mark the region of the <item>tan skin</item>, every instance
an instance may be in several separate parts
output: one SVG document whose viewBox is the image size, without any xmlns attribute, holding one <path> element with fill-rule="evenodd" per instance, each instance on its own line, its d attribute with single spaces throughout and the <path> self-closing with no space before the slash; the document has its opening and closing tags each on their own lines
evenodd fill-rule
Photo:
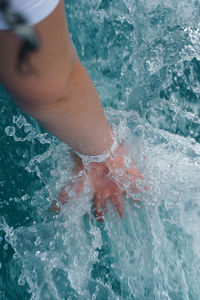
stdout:
<svg viewBox="0 0 200 300">
<path fill-rule="evenodd" d="M 31 54 L 30 61 L 35 71 L 25 75 L 20 74 L 16 68 L 17 53 L 20 46 L 20 41 L 8 30 L 0 30 L 0 81 L 8 90 L 17 106 L 33 117 L 48 131 L 80 153 L 93 156 L 107 153 L 110 149 L 113 142 L 113 138 L 96 90 L 85 69 L 81 64 L 77 56 L 69 36 L 66 19 L 64 1 L 61 0 L 55 10 L 45 19 L 34 26 L 40 37 L 42 44 L 41 48 L 36 52 Z M 112 157 L 109 157 L 104 163 L 90 164 L 85 176 L 89 176 L 92 190 L 94 194 L 94 205 L 97 211 L 98 206 L 105 210 L 106 199 L 110 199 L 115 205 L 120 215 L 122 216 L 122 208 L 121 195 L 126 192 L 119 187 L 109 175 L 115 169 L 124 165 L 123 156 L 128 154 L 116 150 L 115 167 L 112 166 Z M 136 170 L 134 164 L 131 167 L 126 169 L 124 174 L 134 174 L 133 183 L 133 187 L 135 187 L 135 180 L 142 175 Z M 82 183 L 78 182 L 74 188 L 80 193 L 83 189 L 85 179 L 82 177 Z M 84 168 L 80 160 L 76 158 L 75 172 Z M 66 202 L 63 197 L 59 197 L 61 202 Z M 118 149 L 124 148 L 120 145 Z"/>
</svg>

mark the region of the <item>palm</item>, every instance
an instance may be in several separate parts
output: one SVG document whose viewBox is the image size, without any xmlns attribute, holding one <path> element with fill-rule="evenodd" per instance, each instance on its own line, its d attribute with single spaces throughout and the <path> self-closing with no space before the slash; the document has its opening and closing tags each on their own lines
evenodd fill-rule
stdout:
<svg viewBox="0 0 200 300">
<path fill-rule="evenodd" d="M 124 162 L 124 158 L 127 154 L 126 150 L 120 145 L 115 152 L 114 156 L 109 157 L 109 159 L 104 162 L 98 163 L 92 162 L 86 170 L 86 174 L 80 177 L 78 181 L 69 183 L 68 189 L 73 190 L 74 194 L 78 196 L 84 189 L 84 184 L 86 180 L 86 176 L 90 177 L 89 178 L 89 182 L 91 190 L 94 196 L 94 200 L 93 204 L 95 217 L 100 221 L 103 221 L 103 214 L 105 213 L 107 201 L 111 201 L 115 206 L 121 218 L 123 215 L 122 195 L 126 193 L 127 186 L 129 186 L 131 192 L 136 193 L 139 191 L 136 186 L 136 181 L 138 178 L 143 179 L 141 173 L 136 169 L 134 160 L 132 159 L 130 163 L 131 167 L 126 167 Z M 68 192 L 66 192 L 64 187 L 61 191 L 59 195 L 59 201 L 62 205 L 66 203 L 70 198 Z M 84 167 L 80 159 L 76 159 L 75 167 L 73 172 L 77 175 Z"/>
</svg>

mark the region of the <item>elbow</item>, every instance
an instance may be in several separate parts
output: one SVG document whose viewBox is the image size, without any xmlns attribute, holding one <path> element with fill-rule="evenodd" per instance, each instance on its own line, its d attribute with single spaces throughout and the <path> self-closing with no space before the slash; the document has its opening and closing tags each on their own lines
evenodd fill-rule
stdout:
<svg viewBox="0 0 200 300">
<path fill-rule="evenodd" d="M 21 99 L 19 101 L 27 105 L 34 106 L 39 106 L 43 105 L 50 104 L 64 97 L 64 96 L 67 92 L 69 83 L 70 81 L 70 77 L 71 75 L 67 71 L 60 74 L 56 74 L 52 75 L 51 74 L 42 78 L 39 77 L 29 81 L 27 85 L 25 84 L 19 91 L 19 93 L 15 94 L 17 99 Z"/>
<path fill-rule="evenodd" d="M 73 71 L 77 62 L 79 62 L 77 57 L 73 55 L 64 62 L 60 61 L 54 62 L 53 67 L 51 65 L 48 70 L 43 71 L 39 69 L 36 73 L 23 78 L 18 76 L 14 81 L 14 83 L 10 88 L 8 85 L 8 89 L 14 97 L 16 104 L 22 107 L 38 107 L 50 104 L 52 104 L 65 97 L 69 89 Z"/>
<path fill-rule="evenodd" d="M 38 111 L 42 107 L 48 106 L 57 103 L 61 99 L 65 98 L 68 92 L 71 79 L 71 75 L 73 67 L 62 71 L 55 74 L 49 74 L 44 77 L 36 77 L 32 79 L 27 82 L 18 90 L 20 92 L 16 93 L 16 91 L 12 93 L 14 101 L 23 111 L 35 117 L 34 115 L 34 111 Z"/>
</svg>

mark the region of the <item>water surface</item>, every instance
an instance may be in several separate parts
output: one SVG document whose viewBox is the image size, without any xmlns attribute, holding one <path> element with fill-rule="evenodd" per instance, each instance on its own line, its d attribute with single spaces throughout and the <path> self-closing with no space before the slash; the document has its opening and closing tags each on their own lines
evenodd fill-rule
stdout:
<svg viewBox="0 0 200 300">
<path fill-rule="evenodd" d="M 78 199 L 73 199 L 57 216 L 49 212 L 50 201 L 57 198 L 60 189 L 72 176 L 72 162 L 67 146 L 48 134 L 33 120 L 16 108 L 2 87 L 0 94 L 1 133 L 0 160 L 1 171 L 0 178 L 0 299 L 37 299 L 41 300 L 74 299 L 148 299 L 197 300 L 200 294 L 200 190 L 199 186 L 200 174 L 200 108 L 199 104 L 200 88 L 200 15 L 199 2 L 194 0 L 172 1 L 92 0 L 94 1 L 68 1 L 66 6 L 71 36 L 79 56 L 89 73 L 98 91 L 109 121 L 114 127 L 117 134 L 131 146 L 130 156 L 134 157 L 145 178 L 148 189 L 139 195 L 140 203 L 136 205 L 130 198 L 124 199 L 125 217 L 122 221 L 112 206 L 108 204 L 108 211 L 103 224 L 99 224 L 92 216 L 92 202 L 87 191 Z"/>
</svg>

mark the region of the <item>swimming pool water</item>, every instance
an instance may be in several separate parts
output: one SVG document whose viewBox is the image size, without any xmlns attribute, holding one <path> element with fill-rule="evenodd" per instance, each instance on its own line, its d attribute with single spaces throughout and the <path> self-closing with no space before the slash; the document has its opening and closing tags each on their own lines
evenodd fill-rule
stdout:
<svg viewBox="0 0 200 300">
<path fill-rule="evenodd" d="M 100 224 L 91 216 L 92 206 L 88 191 L 70 203 L 57 215 L 50 213 L 49 208 L 51 201 L 56 198 L 60 189 L 72 175 L 72 163 L 67 146 L 48 134 L 32 119 L 21 112 L 12 102 L 2 87 L 0 93 L 0 112 L 1 116 L 0 137 L 0 286 L 0 300 L 30 299 L 34 300 L 81 299 L 113 299 L 198 300 L 200 293 L 200 156 L 200 8 L 199 2 L 195 0 L 172 1 L 152 0 L 94 0 L 90 1 L 67 1 L 67 11 L 70 33 L 79 56 L 85 66 L 97 88 L 109 121 L 114 126 L 115 132 L 131 145 L 130 156 L 134 157 L 145 178 L 146 191 L 136 196 L 141 200 L 136 206 L 129 198 L 124 199 L 125 217 L 122 221 L 110 205 L 104 223 Z"/>
</svg>

